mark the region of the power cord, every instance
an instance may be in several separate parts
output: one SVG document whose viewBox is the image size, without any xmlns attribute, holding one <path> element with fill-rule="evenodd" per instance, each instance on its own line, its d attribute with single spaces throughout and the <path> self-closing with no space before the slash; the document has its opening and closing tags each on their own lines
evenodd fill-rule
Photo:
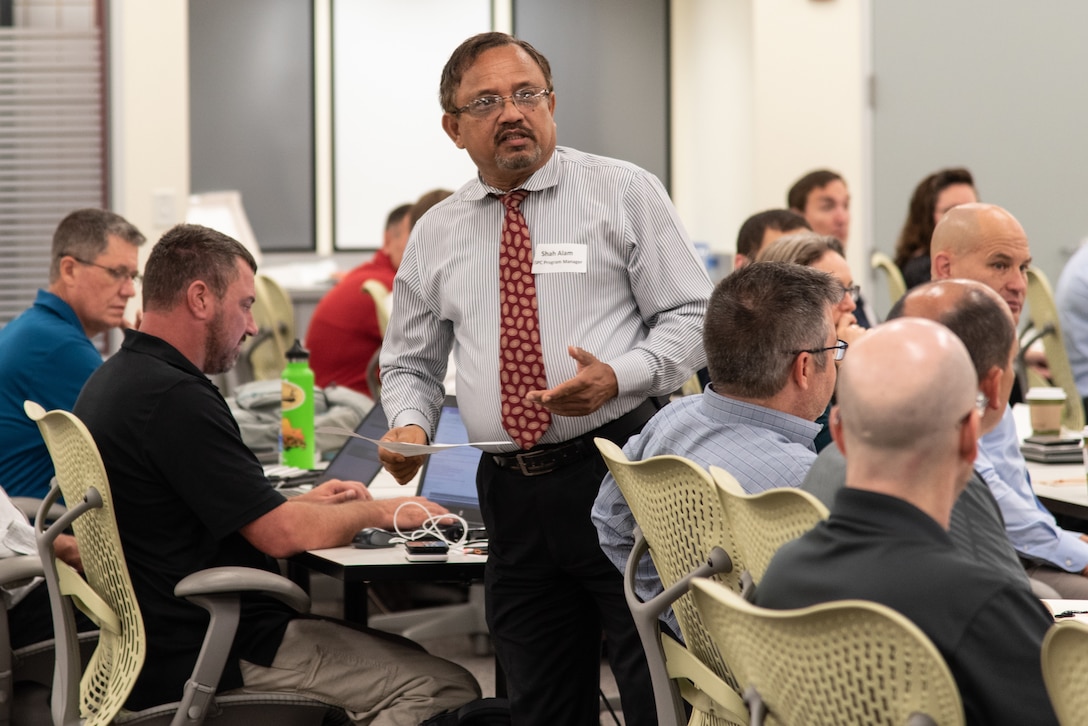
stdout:
<svg viewBox="0 0 1088 726">
<path fill-rule="evenodd" d="M 425 538 L 433 538 L 444 542 L 451 547 L 463 546 L 467 540 L 469 528 L 467 522 L 460 516 L 452 514 L 431 515 L 417 528 L 407 532 L 402 531 L 397 520 L 402 509 L 409 506 L 414 506 L 429 512 L 420 502 L 406 501 L 399 505 L 393 514 L 394 528 L 398 537 L 391 540 L 392 544 L 418 540 Z M 459 524 L 460 536 L 454 541 L 449 538 L 443 527 L 447 528 L 451 525 L 441 523 L 451 519 L 455 520 Z"/>
</svg>

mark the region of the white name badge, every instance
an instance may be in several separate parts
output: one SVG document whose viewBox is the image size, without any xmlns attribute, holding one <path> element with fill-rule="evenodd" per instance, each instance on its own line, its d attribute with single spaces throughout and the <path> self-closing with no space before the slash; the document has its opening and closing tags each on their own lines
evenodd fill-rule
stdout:
<svg viewBox="0 0 1088 726">
<path fill-rule="evenodd" d="M 543 244 L 535 250 L 532 268 L 532 274 L 561 273 L 585 273 L 587 269 L 586 246 L 582 244 L 571 243 Z"/>
</svg>

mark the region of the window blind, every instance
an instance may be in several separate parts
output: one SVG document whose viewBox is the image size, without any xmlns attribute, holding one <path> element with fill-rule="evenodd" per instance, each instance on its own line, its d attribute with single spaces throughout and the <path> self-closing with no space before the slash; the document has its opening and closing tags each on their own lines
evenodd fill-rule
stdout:
<svg viewBox="0 0 1088 726">
<path fill-rule="evenodd" d="M 32 303 L 37 288 L 47 285 L 52 233 L 61 219 L 75 208 L 105 206 L 105 140 L 101 33 L 98 28 L 84 29 L 0 28 L 0 327 Z"/>
</svg>

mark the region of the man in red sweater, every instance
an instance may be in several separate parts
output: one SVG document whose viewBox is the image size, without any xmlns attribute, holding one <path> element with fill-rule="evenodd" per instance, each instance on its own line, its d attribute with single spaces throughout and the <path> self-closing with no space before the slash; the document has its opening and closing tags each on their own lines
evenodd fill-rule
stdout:
<svg viewBox="0 0 1088 726">
<path fill-rule="evenodd" d="M 391 291 L 413 225 L 429 208 L 451 193 L 444 190 L 435 190 L 426 194 L 415 203 L 398 206 L 388 215 L 382 247 L 368 260 L 347 273 L 319 302 L 309 322 L 305 344 L 310 353 L 310 366 L 314 372 L 316 385 L 326 387 L 334 383 L 374 397 L 367 383 L 367 365 L 381 345 L 382 341 L 374 299 L 361 289 L 364 283 L 374 278 Z"/>
</svg>

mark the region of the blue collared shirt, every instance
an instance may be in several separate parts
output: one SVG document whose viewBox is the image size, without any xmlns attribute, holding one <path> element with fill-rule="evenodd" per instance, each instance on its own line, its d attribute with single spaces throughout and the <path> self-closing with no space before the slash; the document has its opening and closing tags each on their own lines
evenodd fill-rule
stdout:
<svg viewBox="0 0 1088 726">
<path fill-rule="evenodd" d="M 625 456 L 634 461 L 664 454 L 683 456 L 705 467 L 716 465 L 731 473 L 748 493 L 755 493 L 777 487 L 799 487 L 816 457 L 813 441 L 821 427 L 817 424 L 783 412 L 721 396 L 708 386 L 702 395 L 684 397 L 668 405 L 650 420 L 640 434 L 630 439 L 624 449 Z M 634 544 L 634 517 L 610 473 L 603 480 L 591 514 L 603 551 L 622 573 Z M 646 601 L 663 590 L 655 568 L 647 555 L 640 563 L 636 577 L 636 593 Z M 681 632 L 670 610 L 664 618 L 675 634 Z"/>
<path fill-rule="evenodd" d="M 1055 293 L 1055 303 L 1058 310 L 1062 336 L 1079 393 L 1083 397 L 1088 397 L 1088 245 L 1082 245 L 1064 266 L 1059 277 Z"/>
<path fill-rule="evenodd" d="M 102 356 L 87 336 L 75 311 L 60 297 L 45 290 L 39 290 L 33 305 L 0 330 L 0 441 L 0 468 L 5 474 L 0 484 L 9 496 L 45 497 L 49 490 L 49 482 L 54 473 L 52 461 L 38 428 L 23 412 L 23 400 L 31 399 L 48 409 L 71 410 L 82 387 L 88 378 L 102 363 Z"/>
<path fill-rule="evenodd" d="M 1003 515 L 1008 536 L 1015 550 L 1024 557 L 1044 562 L 1066 571 L 1080 573 L 1088 564 L 1088 543 L 1081 540 L 1079 534 L 1065 530 L 1058 526 L 1054 517 L 1042 504 L 1032 489 L 1025 461 L 1019 449 L 1020 440 L 1016 430 L 1011 407 L 1007 407 L 1005 414 L 996 428 L 981 438 L 975 469 L 990 487 Z"/>
</svg>

